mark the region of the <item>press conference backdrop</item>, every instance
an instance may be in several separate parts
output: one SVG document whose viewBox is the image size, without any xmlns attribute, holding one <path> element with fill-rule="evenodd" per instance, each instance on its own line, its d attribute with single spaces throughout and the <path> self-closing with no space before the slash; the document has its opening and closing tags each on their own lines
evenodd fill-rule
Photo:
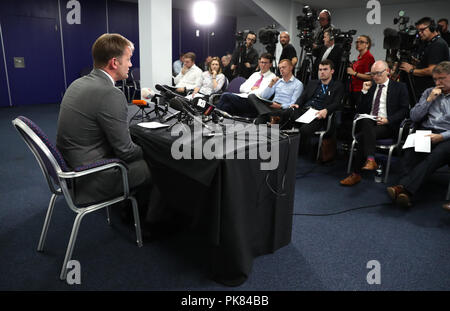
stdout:
<svg viewBox="0 0 450 311">
<path fill-rule="evenodd" d="M 101 34 L 106 32 L 122 34 L 133 42 L 136 48 L 132 59 L 133 67 L 139 67 L 139 44 L 138 3 L 110 0 L 38 0 L 1 0 L 0 5 L 1 47 L 0 51 L 0 107 L 53 103 L 59 103 L 67 86 L 78 77 L 84 67 L 92 66 L 91 47 L 96 38 Z M 178 60 L 179 52 L 195 51 L 199 64 L 209 55 L 222 56 L 225 52 L 233 50 L 236 17 L 219 17 L 220 22 L 213 28 L 199 28 L 191 22 L 191 12 L 175 9 L 172 14 L 174 23 L 172 40 L 174 53 L 173 58 Z M 8 81 L 10 93 L 8 93 Z"/>
</svg>

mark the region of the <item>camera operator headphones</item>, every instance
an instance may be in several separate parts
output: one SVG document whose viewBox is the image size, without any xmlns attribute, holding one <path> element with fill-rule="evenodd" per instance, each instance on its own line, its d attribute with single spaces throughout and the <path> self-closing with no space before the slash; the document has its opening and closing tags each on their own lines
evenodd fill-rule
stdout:
<svg viewBox="0 0 450 311">
<path fill-rule="evenodd" d="M 430 23 L 428 27 L 428 30 L 429 28 L 430 32 L 434 32 L 438 30 L 437 27 L 436 23 L 435 23 L 434 19 L 430 19 Z"/>
</svg>

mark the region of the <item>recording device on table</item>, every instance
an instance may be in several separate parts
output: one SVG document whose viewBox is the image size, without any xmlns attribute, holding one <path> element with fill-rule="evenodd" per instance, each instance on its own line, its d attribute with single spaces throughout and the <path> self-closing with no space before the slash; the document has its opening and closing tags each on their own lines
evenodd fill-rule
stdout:
<svg viewBox="0 0 450 311">
<path fill-rule="evenodd" d="M 410 18 L 405 15 L 405 11 L 401 10 L 396 18 L 393 19 L 394 24 L 398 24 L 398 31 L 391 28 L 386 28 L 384 31 L 384 37 L 383 48 L 386 49 L 386 60 L 390 67 L 395 68 L 391 75 L 391 79 L 407 83 L 410 93 L 410 94 L 416 103 L 417 99 L 414 92 L 410 90 L 414 90 L 414 84 L 410 74 L 399 70 L 401 62 L 406 62 L 417 66 L 419 59 L 417 52 L 420 44 L 420 39 L 416 27 L 413 25 L 408 25 Z"/>
</svg>

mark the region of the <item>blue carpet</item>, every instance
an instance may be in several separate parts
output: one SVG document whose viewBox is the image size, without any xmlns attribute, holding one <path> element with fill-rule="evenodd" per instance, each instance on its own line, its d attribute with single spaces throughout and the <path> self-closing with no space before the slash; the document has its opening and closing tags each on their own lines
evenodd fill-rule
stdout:
<svg viewBox="0 0 450 311">
<path fill-rule="evenodd" d="M 37 162 L 12 127 L 11 120 L 18 115 L 24 115 L 32 119 L 54 140 L 56 132 L 58 104 L 0 109 L 1 160 L 0 171 L 2 178 L 0 185 L 0 290 L 154 290 L 158 291 L 209 290 L 301 291 L 344 290 L 354 291 L 393 290 L 450 290 L 448 255 L 450 251 L 450 213 L 441 208 L 449 180 L 448 167 L 436 172 L 423 187 L 421 193 L 414 197 L 414 208 L 402 209 L 391 204 L 383 183 L 374 183 L 372 174 L 365 174 L 362 182 L 352 188 L 340 187 L 339 180 L 345 177 L 347 156 L 341 151 L 336 162 L 326 165 L 319 165 L 302 158 L 298 159 L 292 239 L 291 243 L 274 253 L 256 258 L 249 279 L 241 286 L 234 288 L 225 287 L 209 279 L 208 271 L 209 253 L 205 241 L 194 232 L 185 232 L 137 247 L 133 230 L 122 224 L 118 216 L 113 213 L 113 224 L 109 227 L 103 210 L 92 214 L 83 219 L 73 257 L 81 263 L 82 276 L 81 285 L 69 285 L 58 279 L 74 216 L 62 199 L 57 201 L 44 252 L 38 253 L 36 249 L 50 194 Z M 377 260 L 381 266 L 381 285 L 369 285 L 365 279 L 369 270 L 366 266 L 370 260 Z M 398 170 L 394 166 L 388 184 L 394 183 L 399 179 Z"/>
</svg>

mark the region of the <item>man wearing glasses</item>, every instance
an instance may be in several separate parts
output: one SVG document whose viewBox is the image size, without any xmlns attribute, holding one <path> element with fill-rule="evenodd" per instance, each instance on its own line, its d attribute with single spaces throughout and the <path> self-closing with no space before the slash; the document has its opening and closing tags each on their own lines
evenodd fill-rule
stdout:
<svg viewBox="0 0 450 311">
<path fill-rule="evenodd" d="M 417 66 L 404 62 L 401 64 L 400 69 L 413 76 L 414 76 L 414 85 L 416 98 L 420 98 L 420 97 L 424 90 L 434 85 L 432 77 L 432 70 L 440 62 L 449 60 L 449 52 L 447 44 L 441 37 L 438 32 L 438 30 L 434 20 L 429 17 L 424 17 L 415 24 L 420 38 L 424 43 L 418 51 L 419 61 Z"/>
<path fill-rule="evenodd" d="M 372 76 L 373 82 L 369 81 L 364 82 L 363 86 L 361 99 L 356 108 L 358 113 L 365 114 L 369 114 L 375 117 L 374 119 L 368 118 L 363 118 L 357 121 L 356 128 L 356 139 L 359 145 L 354 162 L 355 166 L 352 174 L 339 183 L 344 186 L 352 186 L 361 181 L 361 170 L 376 170 L 378 166 L 374 158 L 376 141 L 377 139 L 390 138 L 397 135 L 399 126 L 402 121 L 408 114 L 408 110 L 409 102 L 407 89 L 404 84 L 389 79 L 389 67 L 385 61 L 376 61 L 371 68 L 370 76 Z"/>
<path fill-rule="evenodd" d="M 450 160 L 450 62 L 446 61 L 440 63 L 433 68 L 432 75 L 435 82 L 435 87 L 428 88 L 422 95 L 418 103 L 411 109 L 410 116 L 411 120 L 416 124 L 417 129 L 424 130 L 431 130 L 432 134 L 429 135 L 431 143 L 431 152 L 415 152 L 415 148 L 407 148 L 403 157 L 404 173 L 397 185 L 387 188 L 388 194 L 395 203 L 401 206 L 411 206 L 411 196 L 417 193 L 424 181 L 439 168 L 448 164 Z M 450 205 L 448 201 L 442 208 L 450 210 Z"/>
<path fill-rule="evenodd" d="M 255 94 L 260 95 L 262 91 L 266 88 L 275 76 L 275 74 L 270 71 L 272 64 L 272 55 L 268 53 L 262 53 L 259 59 L 259 66 L 260 70 L 252 74 L 240 87 L 240 93 L 236 94 L 227 92 L 223 93 L 217 106 L 220 109 L 234 115 L 239 115 L 248 117 L 252 117 L 256 116 L 256 111 L 252 105 L 250 105 L 247 98 L 249 94 Z"/>
<path fill-rule="evenodd" d="M 231 63 L 231 69 L 235 76 L 241 76 L 248 79 L 255 70 L 258 65 L 258 53 L 253 47 L 254 43 L 256 43 L 256 34 L 251 31 L 246 35 L 245 44 L 241 45 L 236 48 L 232 56 Z"/>
</svg>

